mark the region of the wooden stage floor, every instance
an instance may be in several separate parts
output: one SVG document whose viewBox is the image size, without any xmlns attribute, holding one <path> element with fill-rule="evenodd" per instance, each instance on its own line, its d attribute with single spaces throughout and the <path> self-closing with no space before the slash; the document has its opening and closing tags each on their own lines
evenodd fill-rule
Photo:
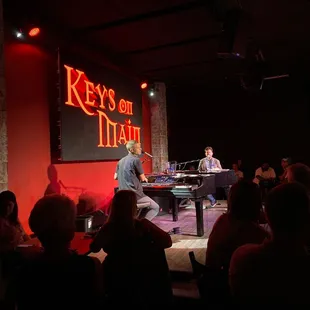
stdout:
<svg viewBox="0 0 310 310">
<path fill-rule="evenodd" d="M 218 205 L 213 208 L 204 209 L 204 225 L 205 233 L 203 237 L 198 237 L 196 234 L 196 221 L 195 210 L 193 202 L 191 206 L 185 208 L 181 208 L 179 214 L 179 220 L 173 223 L 171 214 L 165 214 L 157 216 L 153 221 L 154 223 L 167 232 L 176 227 L 180 227 L 180 234 L 173 234 L 171 235 L 173 242 L 172 248 L 166 249 L 166 255 L 170 270 L 176 272 L 182 272 L 191 273 L 192 269 L 188 252 L 193 251 L 197 260 L 204 264 L 208 238 L 214 223 L 219 216 L 227 210 L 227 202 L 222 200 L 223 201 L 219 201 L 220 205 Z M 98 257 L 102 262 L 106 255 L 103 251 L 96 253 L 92 253 L 89 255 Z M 208 206 L 209 202 L 205 201 L 204 205 Z"/>
</svg>

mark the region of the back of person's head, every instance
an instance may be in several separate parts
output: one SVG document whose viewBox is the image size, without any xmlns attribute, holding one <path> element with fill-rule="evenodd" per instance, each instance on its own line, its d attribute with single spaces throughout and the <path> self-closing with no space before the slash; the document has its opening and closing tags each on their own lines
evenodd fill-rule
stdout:
<svg viewBox="0 0 310 310">
<path fill-rule="evenodd" d="M 76 209 L 74 202 L 70 198 L 63 195 L 53 194 L 39 199 L 32 210 L 29 219 L 29 227 L 42 243 L 43 247 L 53 247 L 69 245 L 74 236 L 75 231 Z"/>
<path fill-rule="evenodd" d="M 256 184 L 251 181 L 244 180 L 240 180 L 240 181 L 234 184 L 231 188 L 229 193 L 228 202 L 228 213 L 238 219 L 243 220 L 258 221 L 262 209 L 262 205 L 261 194 L 259 188 Z"/>
<path fill-rule="evenodd" d="M 139 142 L 135 140 L 129 140 L 126 144 L 126 149 L 129 151 L 133 150 L 132 149 L 135 145 L 136 144 Z"/>
<path fill-rule="evenodd" d="M 11 201 L 15 203 L 17 202 L 15 194 L 11 191 L 7 190 L 3 191 L 0 194 L 0 198 L 1 200 L 4 199 Z"/>
<path fill-rule="evenodd" d="M 109 216 L 108 220 L 109 222 L 132 223 L 136 217 L 137 213 L 137 200 L 135 192 L 130 190 L 119 190 L 114 196 L 113 198 Z"/>
<path fill-rule="evenodd" d="M 277 186 L 268 193 L 265 206 L 265 210 L 268 221 L 274 237 L 282 237 L 290 239 L 303 238 L 307 229 L 308 229 L 310 223 L 309 200 L 307 189 L 302 184 L 295 182 L 291 183 L 288 183 Z"/>
<path fill-rule="evenodd" d="M 296 163 L 296 164 L 289 165 L 287 174 L 288 182 L 297 182 L 303 184 L 310 192 L 310 168 L 306 165 L 302 163 Z"/>
<path fill-rule="evenodd" d="M 18 206 L 15 194 L 11 191 L 7 190 L 0 192 L 0 217 L 4 217 L 14 224 L 18 223 Z"/>
</svg>

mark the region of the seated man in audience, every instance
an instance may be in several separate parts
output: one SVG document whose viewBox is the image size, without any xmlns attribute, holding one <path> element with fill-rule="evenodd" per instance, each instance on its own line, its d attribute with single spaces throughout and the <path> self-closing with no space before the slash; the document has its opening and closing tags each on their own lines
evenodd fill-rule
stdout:
<svg viewBox="0 0 310 310">
<path fill-rule="evenodd" d="M 255 183 L 259 185 L 262 191 L 263 202 L 265 200 L 265 196 L 268 191 L 275 186 L 276 174 L 273 168 L 269 166 L 269 163 L 265 162 L 255 171 L 255 177 L 253 181 Z"/>
<path fill-rule="evenodd" d="M 234 171 L 238 181 L 244 178 L 244 175 L 242 171 L 240 170 L 239 169 L 238 164 L 234 163 L 232 166 L 232 168 Z"/>
<path fill-rule="evenodd" d="M 278 186 L 271 190 L 267 197 L 265 208 L 266 215 L 272 232 L 272 238 L 259 245 L 251 244 L 244 245 L 238 248 L 231 257 L 229 274 L 231 291 L 237 303 L 249 306 L 252 305 L 286 305 L 293 306 L 298 304 L 308 306 L 310 305 L 309 293 L 310 289 L 310 257 L 305 247 L 308 235 L 308 228 L 310 224 L 309 201 L 307 190 L 303 185 L 296 183 L 287 183 Z"/>
<path fill-rule="evenodd" d="M 269 166 L 269 163 L 265 162 L 257 170 L 256 168 L 255 174 L 254 183 L 259 184 L 267 184 L 271 182 L 273 183 L 274 182 L 276 178 L 276 174 L 273 168 Z"/>
</svg>

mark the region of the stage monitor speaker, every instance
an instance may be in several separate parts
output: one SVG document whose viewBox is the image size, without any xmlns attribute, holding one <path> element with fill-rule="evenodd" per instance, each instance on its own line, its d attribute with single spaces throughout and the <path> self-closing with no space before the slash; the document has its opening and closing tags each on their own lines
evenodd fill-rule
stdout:
<svg viewBox="0 0 310 310">
<path fill-rule="evenodd" d="M 77 216 L 76 221 L 76 231 L 79 232 L 97 232 L 106 221 L 107 219 L 107 215 L 101 210 L 99 209 L 97 210 L 87 214 Z"/>
<path fill-rule="evenodd" d="M 91 215 L 79 215 L 81 216 L 77 216 L 76 221 L 76 232 L 87 232 L 85 233 L 93 232 L 93 221 L 94 217 Z"/>
</svg>

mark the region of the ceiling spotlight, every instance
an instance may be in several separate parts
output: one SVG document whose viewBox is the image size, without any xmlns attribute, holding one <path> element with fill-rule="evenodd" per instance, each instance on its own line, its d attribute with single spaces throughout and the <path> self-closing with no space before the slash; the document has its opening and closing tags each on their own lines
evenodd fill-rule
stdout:
<svg viewBox="0 0 310 310">
<path fill-rule="evenodd" d="M 18 31 L 17 30 L 15 34 L 17 38 L 22 38 L 23 36 L 22 32 Z"/>
<path fill-rule="evenodd" d="M 142 82 L 140 85 L 141 89 L 146 89 L 148 85 L 146 82 Z"/>
<path fill-rule="evenodd" d="M 38 35 L 40 32 L 40 28 L 36 27 L 32 28 L 31 28 L 28 33 L 29 35 L 29 36 L 33 37 Z"/>
</svg>

